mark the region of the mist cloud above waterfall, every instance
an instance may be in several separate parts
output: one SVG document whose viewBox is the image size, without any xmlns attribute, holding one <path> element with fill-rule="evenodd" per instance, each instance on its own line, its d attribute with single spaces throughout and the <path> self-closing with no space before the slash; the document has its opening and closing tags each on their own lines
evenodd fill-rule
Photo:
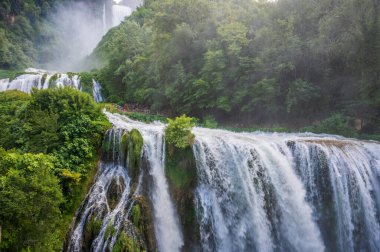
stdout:
<svg viewBox="0 0 380 252">
<path fill-rule="evenodd" d="M 119 24 L 123 21 L 125 17 L 131 14 L 132 10 L 136 8 L 136 4 L 132 3 L 123 3 L 111 5 L 98 3 L 78 2 L 73 2 L 58 7 L 56 12 L 49 17 L 53 27 L 55 36 L 55 43 L 49 46 L 55 49 L 52 58 L 55 60 L 48 60 L 43 67 L 50 70 L 56 70 L 65 72 L 70 71 L 78 71 L 82 70 L 80 62 L 88 55 L 90 54 L 106 33 L 110 28 Z"/>
<path fill-rule="evenodd" d="M 95 6 L 94 4 L 90 4 L 77 2 L 59 6 L 55 14 L 49 17 L 53 24 L 56 39 L 54 46 L 54 60 L 50 62 L 47 62 L 46 67 L 51 70 L 68 71 L 73 71 L 77 69 L 79 61 L 91 52 L 106 32 L 106 27 L 101 6 Z"/>
</svg>

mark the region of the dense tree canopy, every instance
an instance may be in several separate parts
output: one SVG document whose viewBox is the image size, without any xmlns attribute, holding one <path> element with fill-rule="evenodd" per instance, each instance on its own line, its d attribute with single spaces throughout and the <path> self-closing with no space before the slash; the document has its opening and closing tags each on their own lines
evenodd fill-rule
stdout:
<svg viewBox="0 0 380 252">
<path fill-rule="evenodd" d="M 211 114 L 220 120 L 256 123 L 285 123 L 298 126 L 312 123 L 338 113 L 365 120 L 368 131 L 375 131 L 380 110 L 380 88 L 379 75 L 380 53 L 379 0 L 331 1 L 315 1 L 293 0 L 265 1 L 236 0 L 222 1 L 200 0 L 164 1 L 149 1 L 122 24 L 107 34 L 92 56 L 104 60 L 105 64 L 98 73 L 109 94 L 109 100 L 124 100 L 149 106 L 154 110 L 169 111 L 175 114 L 185 113 L 201 117 Z"/>
<path fill-rule="evenodd" d="M 57 12 L 57 7 L 72 2 L 86 2 L 90 3 L 103 1 L 101 0 L 0 0 L 0 68 L 5 69 L 12 69 L 23 70 L 23 68 L 34 66 L 41 63 L 45 63 L 57 56 L 55 51 L 59 45 L 59 43 L 56 38 L 55 28 L 49 15 L 53 15 Z"/>
<path fill-rule="evenodd" d="M 64 237 L 73 214 L 81 200 L 86 188 L 86 182 L 90 173 L 95 167 L 103 134 L 109 126 L 107 119 L 101 112 L 100 107 L 94 103 L 91 96 L 71 88 L 55 89 L 38 91 L 34 90 L 31 95 L 16 91 L 0 92 L 0 206 L 0 225 L 2 229 L 2 241 L 0 245 L 0 251 L 20 251 L 24 249 L 30 249 L 34 251 L 57 251 L 61 249 Z"/>
</svg>

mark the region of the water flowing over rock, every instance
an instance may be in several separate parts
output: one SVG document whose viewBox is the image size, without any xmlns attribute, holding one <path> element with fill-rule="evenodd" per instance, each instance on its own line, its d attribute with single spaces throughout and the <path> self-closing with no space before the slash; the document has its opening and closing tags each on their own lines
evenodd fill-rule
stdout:
<svg viewBox="0 0 380 252">
<path fill-rule="evenodd" d="M 195 142 L 192 148 L 196 164 L 197 184 L 193 192 L 194 196 L 197 227 L 199 234 L 199 244 L 191 247 L 207 251 L 380 251 L 380 144 L 376 142 L 361 141 L 328 135 L 260 133 L 238 133 L 200 128 L 194 128 Z M 137 189 L 131 191 L 129 171 L 118 148 L 110 148 L 109 162 L 100 164 L 98 176 L 94 185 L 78 213 L 70 238 L 70 251 L 83 251 L 83 245 L 90 235 L 83 235 L 86 226 L 93 216 L 103 221 L 99 233 L 91 245 L 92 251 L 107 251 L 112 249 L 122 231 L 131 235 L 134 226 L 128 226 L 133 199 L 132 194 L 146 196 L 151 206 L 155 238 L 158 251 L 190 251 L 190 247 L 185 247 L 184 227 L 180 224 L 183 217 L 173 200 L 173 192 L 165 175 L 165 158 L 164 124 L 158 123 L 149 124 L 133 121 L 124 116 L 105 112 L 114 127 L 107 137 L 115 140 L 113 146 L 121 144 L 122 133 L 137 129 L 141 134 L 144 142 L 141 157 L 146 170 L 141 169 Z M 109 207 L 107 193 L 111 184 L 114 192 L 113 198 L 118 202 L 113 209 Z M 105 236 L 108 225 L 113 225 L 112 235 Z M 135 238 L 144 242 L 147 239 Z"/>
<path fill-rule="evenodd" d="M 29 94 L 32 90 L 32 88 L 43 89 L 47 89 L 53 87 L 71 87 L 80 90 L 84 89 L 82 84 L 81 86 L 81 80 L 80 76 L 76 75 L 72 75 L 61 73 L 47 71 L 39 69 L 29 68 L 25 70 L 25 73 L 17 77 L 13 80 L 5 79 L 0 80 L 0 92 L 10 90 L 18 90 Z M 91 90 L 92 88 L 92 94 L 96 102 L 101 102 L 104 100 L 101 93 L 101 87 L 99 83 L 95 80 L 93 80 Z"/>
<path fill-rule="evenodd" d="M 131 121 L 119 116 L 107 113 L 110 120 L 116 127 L 131 130 L 136 127 L 141 132 L 144 142 L 143 151 L 150 169 L 148 170 L 153 182 L 151 192 L 149 196 L 153 206 L 154 216 L 154 225 L 156 238 L 159 250 L 162 251 L 180 251 L 180 249 L 183 245 L 183 241 L 181 229 L 179 225 L 178 217 L 172 201 L 170 195 L 168 184 L 165 174 L 164 166 L 165 162 L 164 124 L 156 124 L 150 125 Z"/>
</svg>

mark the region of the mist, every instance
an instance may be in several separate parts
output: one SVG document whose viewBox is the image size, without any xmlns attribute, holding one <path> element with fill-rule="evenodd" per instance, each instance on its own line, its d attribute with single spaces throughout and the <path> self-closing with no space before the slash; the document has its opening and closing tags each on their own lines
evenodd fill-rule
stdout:
<svg viewBox="0 0 380 252">
<path fill-rule="evenodd" d="M 49 46 L 54 48 L 53 60 L 45 61 L 42 67 L 48 70 L 64 72 L 74 72 L 83 70 L 81 61 L 94 50 L 97 45 L 110 28 L 116 26 L 122 22 L 127 15 L 128 17 L 138 5 L 139 1 L 116 1 L 112 3 L 105 1 L 102 3 L 74 2 L 59 6 L 55 13 L 48 16 L 54 30 L 55 39 L 54 43 Z"/>
</svg>

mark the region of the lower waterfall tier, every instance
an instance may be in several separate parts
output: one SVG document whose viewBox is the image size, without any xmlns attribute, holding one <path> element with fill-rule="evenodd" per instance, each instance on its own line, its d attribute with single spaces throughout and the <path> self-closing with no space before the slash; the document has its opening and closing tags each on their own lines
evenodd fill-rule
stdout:
<svg viewBox="0 0 380 252">
<path fill-rule="evenodd" d="M 366 142 L 326 135 L 302 134 L 237 133 L 226 131 L 194 128 L 195 143 L 191 149 L 181 150 L 165 145 L 164 124 L 146 124 L 133 121 L 121 115 L 106 113 L 114 127 L 106 137 L 103 159 L 95 183 L 77 214 L 67 244 L 68 251 L 119 251 L 121 244 L 128 251 L 128 246 L 134 246 L 135 251 L 352 251 L 380 251 L 380 144 L 376 142 Z M 127 136 L 135 128 L 141 135 L 142 145 L 139 162 L 130 162 L 131 156 L 131 141 Z"/>
</svg>

